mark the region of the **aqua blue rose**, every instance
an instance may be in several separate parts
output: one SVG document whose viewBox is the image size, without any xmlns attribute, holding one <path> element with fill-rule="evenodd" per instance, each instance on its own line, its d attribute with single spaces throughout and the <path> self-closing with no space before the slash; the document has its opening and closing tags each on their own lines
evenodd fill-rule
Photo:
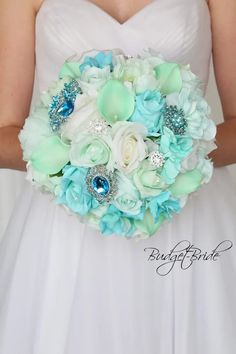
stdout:
<svg viewBox="0 0 236 354">
<path fill-rule="evenodd" d="M 104 68 L 104 67 L 109 65 L 111 70 L 113 69 L 113 65 L 112 60 L 113 56 L 112 51 L 110 51 L 107 53 L 100 51 L 94 57 L 90 56 L 85 56 L 85 57 L 82 64 L 80 64 L 80 69 L 81 73 L 87 68 L 91 67 Z"/>
<path fill-rule="evenodd" d="M 172 197 L 171 198 L 171 193 L 168 191 L 164 191 L 156 197 L 151 198 L 149 201 L 148 205 L 155 222 L 159 220 L 160 216 L 164 214 L 165 218 L 170 219 L 174 213 L 179 213 L 181 209 L 179 202 L 179 200 Z"/>
<path fill-rule="evenodd" d="M 160 139 L 160 152 L 164 154 L 165 157 L 173 157 L 181 160 L 187 156 L 192 150 L 193 146 L 193 142 L 192 138 L 178 135 L 175 135 L 169 128 L 165 127 L 164 126 L 162 135 Z"/>
<path fill-rule="evenodd" d="M 100 221 L 100 228 L 101 232 L 105 235 L 108 235 L 115 234 L 129 237 L 133 235 L 136 229 L 134 225 L 134 221 L 133 219 L 126 216 L 114 206 L 110 205 L 107 211 L 102 217 Z"/>
<path fill-rule="evenodd" d="M 135 122 L 142 124 L 148 129 L 148 136 L 158 136 L 163 122 L 163 118 L 162 114 L 165 106 L 165 99 L 158 90 L 147 90 L 137 95 L 136 96 L 136 104 L 135 109 L 132 115 L 129 120 Z"/>
<path fill-rule="evenodd" d="M 183 136 L 175 135 L 169 128 L 165 127 L 163 129 L 163 133 L 160 139 L 160 145 L 159 150 L 163 155 L 165 159 L 165 163 L 162 170 L 161 176 L 164 177 L 165 182 L 168 184 L 174 183 L 175 178 L 180 171 L 181 166 L 181 162 L 186 156 L 190 154 L 193 148 L 193 142 L 192 138 Z"/>
<path fill-rule="evenodd" d="M 61 191 L 59 195 L 57 200 L 59 204 L 63 204 L 69 207 L 73 211 L 81 215 L 85 215 L 92 209 L 96 208 L 99 204 L 97 200 L 88 192 L 86 184 L 86 177 L 88 169 L 80 167 L 80 168 L 76 167 L 72 165 L 67 165 L 63 170 L 63 175 L 61 183 Z"/>
</svg>

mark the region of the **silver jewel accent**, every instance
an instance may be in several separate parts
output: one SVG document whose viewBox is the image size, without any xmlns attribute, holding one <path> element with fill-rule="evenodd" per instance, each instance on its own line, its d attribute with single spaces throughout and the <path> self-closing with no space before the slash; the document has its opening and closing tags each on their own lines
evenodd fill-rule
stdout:
<svg viewBox="0 0 236 354">
<path fill-rule="evenodd" d="M 149 154 L 149 161 L 152 166 L 158 167 L 162 167 L 164 165 L 165 159 L 164 161 L 164 156 L 158 151 L 154 151 Z"/>
<path fill-rule="evenodd" d="M 111 171 L 108 171 L 104 165 L 97 165 L 97 166 L 90 168 L 86 177 L 86 183 L 88 191 L 89 191 L 99 203 L 103 203 L 104 202 L 109 203 L 114 197 L 118 190 L 118 182 L 116 174 Z M 95 188 L 95 184 L 98 182 L 99 184 L 99 188 Z M 103 182 L 103 191 L 101 185 Z"/>
<path fill-rule="evenodd" d="M 105 135 L 106 135 L 108 131 L 108 123 L 107 125 L 106 121 L 100 119 L 96 119 L 94 120 L 89 122 L 89 132 L 93 134 L 100 135 L 98 136 Z"/>
<path fill-rule="evenodd" d="M 49 116 L 49 121 L 52 131 L 55 132 L 59 130 L 61 125 L 66 121 L 74 109 L 74 103 L 76 98 L 79 93 L 81 93 L 81 89 L 78 82 L 74 78 L 69 82 L 64 84 L 63 89 L 56 95 L 52 97 L 52 100 L 49 106 L 48 112 Z"/>
<path fill-rule="evenodd" d="M 164 123 L 168 128 L 172 130 L 174 134 L 179 135 L 183 135 L 186 133 L 186 129 L 188 125 L 185 116 L 184 112 L 182 108 L 178 109 L 179 108 L 175 105 L 165 106 L 164 117 Z"/>
</svg>

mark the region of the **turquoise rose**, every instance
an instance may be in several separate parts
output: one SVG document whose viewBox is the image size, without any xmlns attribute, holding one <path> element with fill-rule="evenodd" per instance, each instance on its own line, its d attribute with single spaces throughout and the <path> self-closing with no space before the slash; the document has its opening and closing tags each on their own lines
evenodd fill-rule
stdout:
<svg viewBox="0 0 236 354">
<path fill-rule="evenodd" d="M 165 215 L 165 218 L 169 219 L 172 217 L 173 213 L 179 213 L 181 209 L 179 202 L 179 200 L 172 198 L 171 197 L 171 193 L 168 191 L 164 191 L 156 197 L 151 198 L 149 201 L 148 205 L 155 222 L 159 222 L 158 221 L 161 215 Z"/>
<path fill-rule="evenodd" d="M 140 195 L 138 191 L 133 184 L 131 180 L 121 173 L 119 173 L 118 176 L 118 191 L 114 198 L 113 203 L 114 206 L 121 211 L 130 215 L 136 215 L 140 213 L 142 202 L 140 199 Z"/>
<path fill-rule="evenodd" d="M 128 119 L 131 121 L 143 124 L 147 128 L 149 136 L 157 136 L 159 135 L 163 120 L 162 114 L 165 106 L 165 99 L 158 90 L 146 90 L 136 96 L 136 105 L 133 115 Z"/>
<path fill-rule="evenodd" d="M 161 175 L 167 184 L 173 184 L 175 181 L 176 177 L 180 172 L 181 168 L 181 164 L 180 160 L 176 159 L 173 159 L 173 161 L 170 157 L 165 163 L 162 170 Z"/>
<path fill-rule="evenodd" d="M 101 51 L 100 51 L 93 57 L 89 56 L 85 56 L 85 57 L 82 64 L 80 65 L 80 69 L 81 73 L 87 68 L 91 67 L 104 68 L 104 67 L 109 65 L 111 70 L 113 69 L 113 65 L 112 60 L 113 56 L 112 51 L 110 51 L 106 54 L 105 52 Z"/>
<path fill-rule="evenodd" d="M 163 167 L 161 174 L 168 185 L 169 184 L 174 183 L 176 177 L 180 170 L 181 165 L 181 161 L 189 154 L 190 154 L 193 148 L 193 141 L 191 138 L 182 136 L 175 135 L 169 128 L 165 127 L 163 129 L 163 134 L 160 139 L 160 152 L 163 154 L 166 161 Z"/>
<path fill-rule="evenodd" d="M 61 191 L 59 195 L 57 200 L 59 204 L 63 204 L 69 207 L 73 211 L 83 216 L 88 213 L 92 209 L 98 207 L 99 203 L 87 190 L 86 183 L 87 168 L 78 168 L 72 165 L 67 165 L 63 170 L 63 175 L 61 183 Z"/>
<path fill-rule="evenodd" d="M 107 211 L 103 216 L 100 221 L 100 228 L 101 232 L 105 235 L 108 235 L 115 234 L 123 236 L 128 236 L 126 237 L 132 236 L 135 231 L 134 221 L 126 216 L 114 206 L 110 205 Z"/>
</svg>

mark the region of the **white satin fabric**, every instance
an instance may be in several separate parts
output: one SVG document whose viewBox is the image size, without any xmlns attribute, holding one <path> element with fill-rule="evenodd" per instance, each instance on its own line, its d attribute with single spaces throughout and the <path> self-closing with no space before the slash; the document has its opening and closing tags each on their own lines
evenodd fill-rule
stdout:
<svg viewBox="0 0 236 354">
<path fill-rule="evenodd" d="M 191 198 L 181 214 L 176 216 L 173 221 L 162 226 L 158 234 L 149 239 L 138 242 L 117 237 L 102 237 L 99 233 L 80 223 L 75 216 L 69 216 L 63 207 L 55 205 L 50 196 L 36 191 L 26 181 L 23 193 L 15 209 L 0 246 L 0 353 L 5 354 L 216 354 L 234 354 L 236 345 L 235 325 L 236 321 L 236 249 L 236 224 L 235 220 L 236 202 L 235 185 L 226 168 L 217 168 L 211 182 L 200 190 Z M 121 48 L 128 54 L 136 54 L 144 47 L 151 47 L 163 53 L 167 59 L 191 64 L 192 70 L 202 78 L 205 90 L 208 79 L 211 50 L 211 32 L 209 11 L 205 0 L 155 0 L 125 23 L 121 25 L 98 7 L 86 0 L 45 0 L 37 16 L 36 29 L 36 76 L 33 100 L 37 98 L 38 92 L 47 88 L 51 81 L 57 78 L 58 71 L 66 57 L 91 49 Z M 144 248 L 155 248 L 167 255 L 176 244 L 184 240 L 201 249 L 202 254 L 209 253 L 225 240 L 234 245 L 214 261 L 208 260 L 195 261 L 187 270 L 182 270 L 178 261 L 167 275 L 160 275 L 155 271 L 164 261 L 148 261 L 149 251 Z M 166 272 L 168 268 L 159 268 L 159 272 Z"/>
</svg>

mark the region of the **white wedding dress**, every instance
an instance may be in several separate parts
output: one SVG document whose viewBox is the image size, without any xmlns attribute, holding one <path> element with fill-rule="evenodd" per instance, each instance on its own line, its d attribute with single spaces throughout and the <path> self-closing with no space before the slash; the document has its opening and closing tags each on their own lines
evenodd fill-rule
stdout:
<svg viewBox="0 0 236 354">
<path fill-rule="evenodd" d="M 23 193 L 12 215 L 10 222 L 0 245 L 0 354 L 235 354 L 236 343 L 236 186 L 225 168 L 216 168 L 211 182 L 192 196 L 182 212 L 169 223 L 164 224 L 156 235 L 146 240 L 136 241 L 114 236 L 103 237 L 96 231 L 80 223 L 76 217 L 69 215 L 63 207 L 55 204 L 49 195 L 37 191 L 26 181 Z M 168 60 L 190 63 L 192 69 L 203 81 L 205 91 L 208 80 L 211 51 L 211 25 L 209 11 L 205 0 L 154 0 L 124 23 L 120 24 L 104 11 L 87 0 L 45 0 L 37 14 L 36 29 L 36 64 L 33 100 L 37 99 L 39 92 L 46 89 L 52 80 L 56 79 L 60 68 L 66 58 L 93 48 L 98 49 L 120 48 L 129 55 L 136 54 L 146 47 L 153 48 L 163 54 Z M 197 247 L 204 253 L 210 253 L 222 242 L 220 256 L 216 259 L 198 260 L 185 270 L 190 258 L 186 258 L 184 263 L 177 260 L 171 271 L 163 260 L 152 260 L 150 248 L 155 248 L 166 255 L 180 242 L 185 240 Z"/>
</svg>

